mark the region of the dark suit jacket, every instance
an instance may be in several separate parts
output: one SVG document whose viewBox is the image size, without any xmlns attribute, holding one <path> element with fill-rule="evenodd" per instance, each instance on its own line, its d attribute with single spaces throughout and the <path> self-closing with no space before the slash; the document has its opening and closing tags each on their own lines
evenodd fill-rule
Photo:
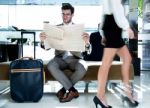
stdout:
<svg viewBox="0 0 150 108">
<path fill-rule="evenodd" d="M 83 54 L 84 58 L 84 60 L 91 61 L 101 61 L 102 59 L 103 51 L 104 47 L 101 43 L 101 40 L 102 38 L 99 32 L 93 32 L 92 34 L 91 32 L 90 38 L 90 42 L 92 49 L 91 54 L 88 55 L 85 51 Z"/>
</svg>

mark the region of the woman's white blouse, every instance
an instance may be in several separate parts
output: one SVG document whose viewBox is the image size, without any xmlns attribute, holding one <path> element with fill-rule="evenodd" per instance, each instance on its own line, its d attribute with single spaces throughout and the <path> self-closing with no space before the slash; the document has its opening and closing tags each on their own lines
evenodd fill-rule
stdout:
<svg viewBox="0 0 150 108">
<path fill-rule="evenodd" d="M 107 14 L 105 15 L 109 15 L 113 14 L 114 16 L 114 18 L 118 26 L 124 30 L 127 30 L 129 28 L 129 24 L 127 19 L 126 18 L 123 6 L 121 3 L 121 0 L 103 0 L 103 15 L 102 13 L 103 17 L 102 15 L 101 27 L 99 28 L 102 28 L 104 20 L 104 15 Z M 103 31 L 100 30 L 100 31 L 103 36 Z"/>
</svg>

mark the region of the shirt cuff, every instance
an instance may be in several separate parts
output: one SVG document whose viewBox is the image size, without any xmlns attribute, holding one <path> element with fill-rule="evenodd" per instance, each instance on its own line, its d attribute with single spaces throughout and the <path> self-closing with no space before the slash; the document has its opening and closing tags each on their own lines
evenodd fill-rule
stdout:
<svg viewBox="0 0 150 108">
<path fill-rule="evenodd" d="M 88 43 L 85 45 L 85 51 L 88 53 L 86 54 L 90 54 L 92 49 L 91 45 L 92 44 Z"/>
</svg>

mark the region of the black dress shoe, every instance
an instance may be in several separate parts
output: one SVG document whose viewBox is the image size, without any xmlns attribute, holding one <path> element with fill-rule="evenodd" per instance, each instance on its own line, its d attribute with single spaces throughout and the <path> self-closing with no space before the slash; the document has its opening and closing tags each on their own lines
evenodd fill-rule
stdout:
<svg viewBox="0 0 150 108">
<path fill-rule="evenodd" d="M 79 95 L 78 91 L 69 91 L 65 97 L 61 99 L 60 98 L 60 102 L 64 103 L 62 102 L 68 102 L 75 98 L 79 97 Z"/>
</svg>

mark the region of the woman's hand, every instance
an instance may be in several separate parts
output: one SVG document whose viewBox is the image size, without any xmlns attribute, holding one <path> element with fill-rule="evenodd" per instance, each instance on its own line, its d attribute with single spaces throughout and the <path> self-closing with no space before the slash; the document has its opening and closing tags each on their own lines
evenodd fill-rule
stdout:
<svg viewBox="0 0 150 108">
<path fill-rule="evenodd" d="M 134 39 L 135 38 L 133 30 L 130 28 L 127 29 L 127 30 L 129 37 L 129 39 Z"/>
<path fill-rule="evenodd" d="M 102 37 L 101 42 L 101 44 L 105 46 L 106 42 L 106 38 L 104 37 Z"/>
</svg>

